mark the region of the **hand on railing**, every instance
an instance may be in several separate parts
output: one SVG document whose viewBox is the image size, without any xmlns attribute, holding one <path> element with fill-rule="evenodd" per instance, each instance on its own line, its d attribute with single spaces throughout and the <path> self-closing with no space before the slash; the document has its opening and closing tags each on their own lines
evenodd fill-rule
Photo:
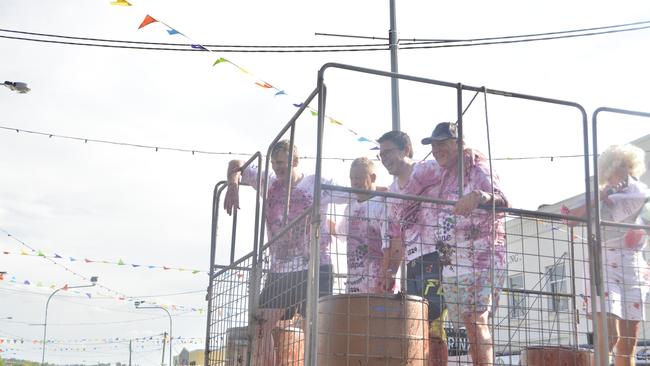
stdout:
<svg viewBox="0 0 650 366">
<path fill-rule="evenodd" d="M 455 205 L 453 211 L 454 215 L 459 215 L 467 217 L 471 214 L 473 210 L 477 208 L 483 199 L 482 193 L 478 191 L 472 191 L 472 192 L 460 198 L 460 199 Z"/>
<path fill-rule="evenodd" d="M 228 186 L 225 197 L 224 202 L 224 208 L 229 215 L 232 215 L 233 209 L 239 209 L 239 181 L 241 174 L 240 170 L 242 162 L 238 160 L 232 160 L 229 164 L 227 173 L 228 181 Z"/>
</svg>

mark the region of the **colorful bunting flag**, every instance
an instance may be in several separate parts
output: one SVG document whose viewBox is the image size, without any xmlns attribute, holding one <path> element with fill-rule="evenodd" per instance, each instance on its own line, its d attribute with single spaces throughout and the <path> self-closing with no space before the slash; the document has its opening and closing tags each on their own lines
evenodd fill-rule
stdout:
<svg viewBox="0 0 650 366">
<path fill-rule="evenodd" d="M 266 82 L 260 81 L 256 82 L 255 83 L 255 84 L 263 88 L 273 88 L 273 86 Z"/>
<path fill-rule="evenodd" d="M 158 21 L 149 15 L 146 15 L 144 19 L 138 28 L 139 29 L 140 29 L 150 24 L 157 22 Z"/>
<path fill-rule="evenodd" d="M 222 57 L 218 59 L 213 63 L 213 66 L 215 66 L 220 63 L 227 62 L 228 62 L 228 60 Z"/>
<path fill-rule="evenodd" d="M 203 46 L 199 44 L 191 44 L 191 48 L 196 49 L 204 50 L 205 51 L 209 51 L 208 49 Z"/>
<path fill-rule="evenodd" d="M 118 0 L 110 2 L 111 5 L 126 6 L 132 6 L 132 4 L 125 0 Z"/>
<path fill-rule="evenodd" d="M 287 95 L 285 91 L 283 90 L 281 90 L 277 92 L 276 91 L 275 96 L 283 95 Z"/>
<path fill-rule="evenodd" d="M 171 28 L 167 30 L 168 34 L 171 35 L 182 34 L 173 28 Z"/>
</svg>

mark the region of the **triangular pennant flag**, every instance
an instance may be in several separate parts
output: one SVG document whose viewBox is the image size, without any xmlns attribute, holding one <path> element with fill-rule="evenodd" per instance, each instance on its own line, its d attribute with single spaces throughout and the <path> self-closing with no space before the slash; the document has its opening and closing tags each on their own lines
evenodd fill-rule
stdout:
<svg viewBox="0 0 650 366">
<path fill-rule="evenodd" d="M 375 146 L 370 149 L 371 150 L 379 150 L 381 149 L 377 146 Z"/>
<path fill-rule="evenodd" d="M 54 256 L 55 259 L 62 258 L 61 256 L 55 253 L 55 258 Z"/>
<path fill-rule="evenodd" d="M 92 263 L 93 261 L 86 258 L 86 259 L 83 260 L 87 263 Z"/>
<path fill-rule="evenodd" d="M 132 264 L 131 263 L 132 267 L 136 268 L 140 266 L 139 264 Z"/>
<path fill-rule="evenodd" d="M 158 21 L 149 15 L 146 15 L 144 19 L 138 28 L 139 29 L 140 29 L 152 23 L 154 23 Z"/>
<path fill-rule="evenodd" d="M 364 137 L 359 137 L 358 140 L 360 142 L 372 142 L 372 141 Z"/>
<path fill-rule="evenodd" d="M 133 6 L 128 1 L 124 0 L 115 0 L 117 1 L 113 1 L 109 4 L 113 5 L 124 6 Z"/>
<path fill-rule="evenodd" d="M 4 273 L 2 272 L 0 272 L 0 281 L 4 280 Z"/>
<path fill-rule="evenodd" d="M 91 294 L 90 293 L 86 293 L 86 296 L 90 299 L 91 298 Z"/>
<path fill-rule="evenodd" d="M 116 264 L 121 265 L 125 265 L 125 264 L 122 259 L 119 259 L 118 263 Z"/>
<path fill-rule="evenodd" d="M 150 266 L 146 266 L 150 269 L 156 268 L 156 266 L 152 265 L 148 265 Z"/>
<path fill-rule="evenodd" d="M 330 123 L 337 125 L 342 125 L 340 126 L 344 125 L 340 122 L 332 118 L 329 118 Z"/>
<path fill-rule="evenodd" d="M 191 44 L 191 48 L 196 49 L 204 50 L 205 51 L 209 51 L 208 49 L 203 46 L 199 44 Z"/>
<path fill-rule="evenodd" d="M 7 251 L 2 251 L 4 252 L 2 253 L 7 255 L 11 253 Z"/>
<path fill-rule="evenodd" d="M 217 65 L 217 64 L 225 62 L 229 62 L 228 60 L 222 57 L 218 59 L 213 63 L 213 66 Z"/>
<path fill-rule="evenodd" d="M 70 261 L 73 262 L 71 261 L 76 261 L 76 259 L 72 257 L 70 257 Z"/>
<path fill-rule="evenodd" d="M 318 116 L 318 112 L 314 110 L 311 110 L 310 112 L 312 116 Z"/>
<path fill-rule="evenodd" d="M 303 106 L 303 103 L 298 103 L 300 104 L 293 104 L 294 107 L 299 108 Z"/>
<path fill-rule="evenodd" d="M 164 271 L 165 270 L 169 270 L 171 268 L 169 267 L 163 266 Z"/>
<path fill-rule="evenodd" d="M 28 253 L 23 250 L 21 250 L 20 254 L 23 255 L 28 255 Z"/>
<path fill-rule="evenodd" d="M 30 282 L 27 280 L 25 280 L 24 283 L 24 285 L 30 285 Z"/>
<path fill-rule="evenodd" d="M 167 30 L 168 34 L 171 35 L 182 34 L 176 30 L 172 28 L 171 28 Z"/>
<path fill-rule="evenodd" d="M 43 253 L 39 250 L 38 252 L 38 256 L 45 257 L 45 254 Z"/>
<path fill-rule="evenodd" d="M 283 90 L 281 90 L 277 92 L 276 91 L 275 96 L 283 95 L 287 95 L 285 91 Z"/>
<path fill-rule="evenodd" d="M 178 271 L 181 272 L 186 271 L 186 269 L 182 268 L 178 268 Z"/>
<path fill-rule="evenodd" d="M 61 288 L 65 291 L 69 290 L 68 289 L 68 284 L 65 284 L 63 288 Z"/>
<path fill-rule="evenodd" d="M 198 270 L 194 270 L 193 269 L 192 274 L 195 274 L 201 271 Z"/>
<path fill-rule="evenodd" d="M 255 85 L 257 85 L 263 88 L 273 88 L 273 86 L 266 82 L 262 81 L 257 81 L 259 82 L 255 82 Z"/>
<path fill-rule="evenodd" d="M 105 264 L 109 264 L 111 263 L 105 260 L 100 261 Z"/>
<path fill-rule="evenodd" d="M 54 289 L 56 287 L 53 283 L 50 287 L 50 289 Z"/>
</svg>

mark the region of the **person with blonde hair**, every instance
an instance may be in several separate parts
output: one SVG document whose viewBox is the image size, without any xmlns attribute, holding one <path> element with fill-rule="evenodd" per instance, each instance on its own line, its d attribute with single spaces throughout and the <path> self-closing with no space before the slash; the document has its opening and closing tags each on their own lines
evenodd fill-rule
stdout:
<svg viewBox="0 0 650 366">
<path fill-rule="evenodd" d="M 586 296 L 587 310 L 591 309 L 590 300 L 596 301 L 597 309 L 596 320 L 599 334 L 603 334 L 604 323 L 606 320 L 609 334 L 607 348 L 610 353 L 614 352 L 614 365 L 619 366 L 634 365 L 637 342 L 641 323 L 645 318 L 645 298 L 649 291 L 650 274 L 647 261 L 642 257 L 648 236 L 644 230 L 627 228 L 607 224 L 606 222 L 647 225 L 650 218 L 644 219 L 648 215 L 650 191 L 639 179 L 645 170 L 645 152 L 639 148 L 629 144 L 609 146 L 598 158 L 599 181 L 601 208 L 601 220 L 605 222 L 602 226 L 601 241 L 604 283 L 605 310 L 601 309 L 599 299 Z M 587 209 L 583 206 L 573 210 L 563 207 L 563 213 L 578 216 L 584 216 Z M 603 336 L 600 346 L 600 351 L 605 349 Z M 600 357 L 608 357 L 604 352 Z"/>
<path fill-rule="evenodd" d="M 345 214 L 338 224 L 336 233 L 345 237 L 347 244 L 347 267 L 348 275 L 346 283 L 346 292 L 351 293 L 384 293 L 380 276 L 380 270 L 384 254 L 382 250 L 385 236 L 385 230 L 386 202 L 384 198 L 373 196 L 372 191 L 376 190 L 376 182 L 375 163 L 366 157 L 354 159 L 350 168 L 350 180 L 351 188 L 371 191 L 366 193 L 355 193 L 345 210 Z"/>
</svg>

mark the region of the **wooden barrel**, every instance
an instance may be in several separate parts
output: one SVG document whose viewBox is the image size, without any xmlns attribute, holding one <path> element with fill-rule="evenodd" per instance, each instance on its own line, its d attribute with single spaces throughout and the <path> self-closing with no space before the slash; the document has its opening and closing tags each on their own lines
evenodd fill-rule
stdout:
<svg viewBox="0 0 650 366">
<path fill-rule="evenodd" d="M 233 328 L 226 329 L 226 341 L 225 366 L 243 366 L 247 365 L 247 355 L 249 342 L 248 327 L 237 327 Z"/>
<path fill-rule="evenodd" d="M 594 358 L 593 351 L 561 346 L 530 346 L 521 351 L 520 365 L 525 366 L 589 366 L 594 364 Z"/>
<path fill-rule="evenodd" d="M 318 310 L 318 366 L 329 366 L 351 365 L 360 366 L 395 366 L 400 365 L 427 366 L 429 341 L 428 330 L 428 306 L 426 300 L 416 296 L 404 296 L 369 294 L 346 294 L 326 296 L 319 299 Z"/>
<path fill-rule="evenodd" d="M 302 329 L 298 327 L 279 327 L 272 330 L 272 334 L 274 343 L 275 355 L 275 366 L 296 366 L 303 365 L 304 361 L 304 334 Z"/>
</svg>

